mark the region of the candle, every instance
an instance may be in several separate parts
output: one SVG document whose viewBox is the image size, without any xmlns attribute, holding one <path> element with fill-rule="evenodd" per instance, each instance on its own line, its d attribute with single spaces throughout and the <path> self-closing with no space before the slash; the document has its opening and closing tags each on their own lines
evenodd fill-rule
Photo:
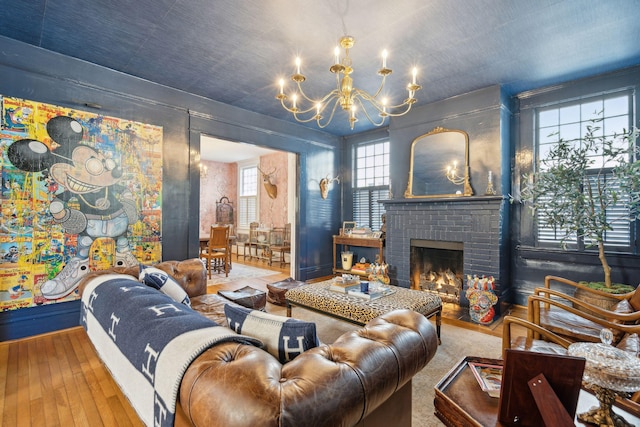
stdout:
<svg viewBox="0 0 640 427">
<path fill-rule="evenodd" d="M 280 79 L 279 82 L 280 90 L 280 94 L 283 94 L 284 92 L 284 79 Z"/>
<path fill-rule="evenodd" d="M 383 108 L 383 112 L 386 113 L 386 110 L 387 98 L 383 98 L 382 101 Z M 384 68 L 384 65 L 383 66 Z"/>
<path fill-rule="evenodd" d="M 295 62 L 297 68 L 297 74 L 300 74 L 301 72 L 300 67 L 301 69 L 301 61 L 300 57 L 296 57 Z"/>
<path fill-rule="evenodd" d="M 417 70 L 417 69 L 415 66 L 412 71 L 412 84 L 416 84 Z"/>
<path fill-rule="evenodd" d="M 320 111 L 321 111 L 322 104 L 318 102 L 316 105 L 316 109 L 317 115 L 320 115 Z"/>
<path fill-rule="evenodd" d="M 488 182 L 491 183 L 492 181 L 492 171 L 489 171 L 488 174 Z"/>
<path fill-rule="evenodd" d="M 382 51 L 382 68 L 386 68 L 386 62 L 388 53 L 386 49 Z"/>
<path fill-rule="evenodd" d="M 293 94 L 292 97 L 292 104 L 294 110 L 296 107 L 297 94 Z"/>
<path fill-rule="evenodd" d="M 340 50 L 338 46 L 336 46 L 334 50 L 335 58 L 335 64 L 339 64 L 340 63 L 339 56 Z"/>
</svg>

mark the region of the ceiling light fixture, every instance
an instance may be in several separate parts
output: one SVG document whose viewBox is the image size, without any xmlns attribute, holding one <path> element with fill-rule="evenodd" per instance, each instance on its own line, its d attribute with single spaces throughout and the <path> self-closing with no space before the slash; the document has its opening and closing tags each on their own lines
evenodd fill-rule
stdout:
<svg viewBox="0 0 640 427">
<path fill-rule="evenodd" d="M 382 126 L 387 117 L 401 116 L 409 112 L 412 106 L 416 101 L 415 92 L 422 88 L 417 83 L 417 68 L 413 68 L 411 82 L 407 85 L 408 97 L 401 104 L 389 105 L 387 98 L 378 99 L 385 85 L 386 77 L 393 72 L 387 66 L 387 50 L 382 51 L 382 66 L 377 72 L 382 78 L 380 85 L 373 95 L 361 89 L 354 87 L 351 75 L 354 71 L 349 53 L 355 42 L 354 38 L 350 36 L 343 36 L 340 40 L 340 46 L 335 48 L 335 62 L 329 69 L 336 77 L 336 88 L 319 99 L 312 99 L 304 93 L 301 84 L 307 79 L 301 72 L 301 60 L 298 56 L 295 61 L 296 67 L 291 79 L 297 85 L 297 91 L 291 94 L 291 102 L 287 105 L 288 97 L 285 93 L 285 83 L 283 78 L 279 80 L 279 92 L 276 96 L 280 101 L 283 108 L 293 114 L 296 121 L 303 123 L 315 120 L 319 128 L 325 128 L 332 120 L 338 105 L 348 113 L 351 130 L 358 120 L 357 113 L 359 109 L 374 126 Z M 344 55 L 340 58 L 340 47 L 344 50 Z M 330 111 L 328 117 L 323 116 L 324 111 Z M 378 118 L 371 118 L 377 112 Z"/>
</svg>

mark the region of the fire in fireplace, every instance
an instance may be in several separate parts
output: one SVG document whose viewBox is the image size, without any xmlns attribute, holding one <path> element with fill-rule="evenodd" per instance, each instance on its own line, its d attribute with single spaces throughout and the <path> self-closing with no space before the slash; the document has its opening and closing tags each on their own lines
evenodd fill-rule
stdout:
<svg viewBox="0 0 640 427">
<path fill-rule="evenodd" d="M 410 272 L 411 288 L 436 293 L 446 302 L 459 303 L 464 284 L 463 273 L 463 242 L 456 242 L 436 241 L 417 239 L 411 239 L 410 264 Z"/>
</svg>

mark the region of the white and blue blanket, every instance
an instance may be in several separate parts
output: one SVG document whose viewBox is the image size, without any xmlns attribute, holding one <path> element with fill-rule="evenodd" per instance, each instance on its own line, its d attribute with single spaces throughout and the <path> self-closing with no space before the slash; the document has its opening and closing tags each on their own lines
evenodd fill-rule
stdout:
<svg viewBox="0 0 640 427">
<path fill-rule="evenodd" d="M 125 275 L 107 274 L 95 278 L 86 287 L 82 295 L 81 322 L 100 357 L 144 423 L 149 426 L 174 426 L 175 407 L 180 384 L 184 373 L 194 359 L 208 348 L 217 343 L 231 341 L 260 346 L 259 340 L 237 334 L 230 329 L 216 324 L 183 304 L 177 303 L 165 294 L 138 282 Z"/>
</svg>

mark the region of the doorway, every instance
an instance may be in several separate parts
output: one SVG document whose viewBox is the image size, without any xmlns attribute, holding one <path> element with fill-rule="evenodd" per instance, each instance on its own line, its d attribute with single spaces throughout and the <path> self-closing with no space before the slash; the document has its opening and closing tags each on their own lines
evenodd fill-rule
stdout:
<svg viewBox="0 0 640 427">
<path fill-rule="evenodd" d="M 253 144 L 224 140 L 201 133 L 200 143 L 200 235 L 208 235 L 209 225 L 217 222 L 216 211 L 221 201 L 230 203 L 234 208 L 233 220 L 235 233 L 239 243 L 249 238 L 249 224 L 253 219 L 267 229 L 284 227 L 286 223 L 291 223 L 291 247 L 290 254 L 285 254 L 290 276 L 295 278 L 296 264 L 296 237 L 297 223 L 295 206 L 298 195 L 297 180 L 297 154 L 258 146 Z M 243 179 L 247 179 L 246 170 L 253 170 L 256 199 L 240 196 L 248 187 L 242 185 Z M 239 244 L 233 247 L 233 251 L 243 253 L 243 246 Z M 255 218 L 250 214 L 255 210 Z M 268 267 L 266 260 L 263 266 Z M 274 256 L 274 263 L 278 262 Z"/>
</svg>

